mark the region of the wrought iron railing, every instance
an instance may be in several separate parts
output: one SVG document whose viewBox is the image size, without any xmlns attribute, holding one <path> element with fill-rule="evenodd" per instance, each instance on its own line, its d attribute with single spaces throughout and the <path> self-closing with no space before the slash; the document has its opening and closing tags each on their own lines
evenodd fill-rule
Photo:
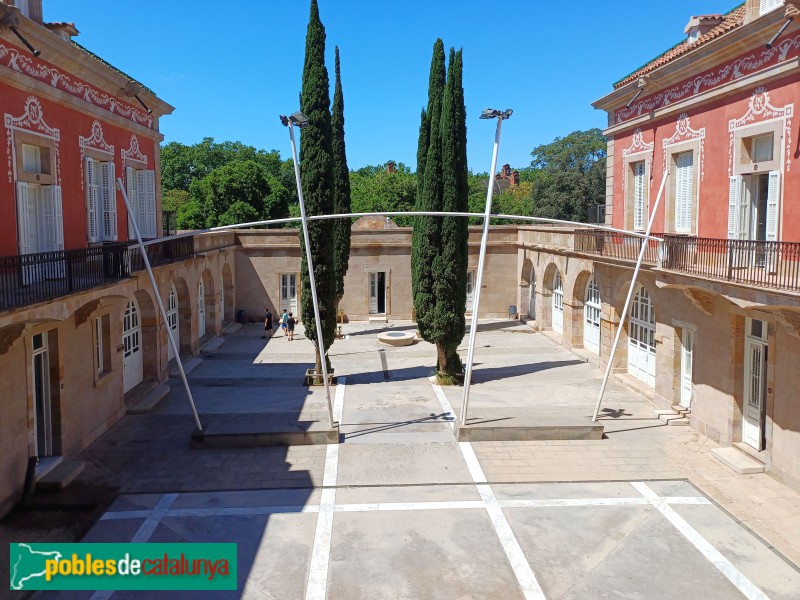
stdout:
<svg viewBox="0 0 800 600">
<path fill-rule="evenodd" d="M 26 306 L 94 288 L 124 279 L 145 268 L 140 250 L 129 242 L 123 242 L 82 249 L 0 257 L 0 311 Z M 194 239 L 190 236 L 173 240 L 167 240 L 146 246 L 147 255 L 153 267 L 173 263 L 194 257 Z"/>
<path fill-rule="evenodd" d="M 696 238 L 687 236 L 665 235 L 662 256 L 662 268 L 688 273 L 700 276 L 757 286 L 796 291 L 800 290 L 800 242 L 772 242 L 748 240 L 736 240 L 705 238 Z"/>
<path fill-rule="evenodd" d="M 643 260 L 645 264 L 708 278 L 762 287 L 794 291 L 800 291 L 800 242 L 775 242 L 705 238 L 672 234 L 652 233 L 653 237 L 660 238 L 663 242 L 649 240 Z M 576 251 L 623 261 L 637 261 L 643 239 L 632 235 L 593 229 L 575 230 L 574 247 Z"/>
<path fill-rule="evenodd" d="M 579 229 L 574 232 L 574 251 L 599 255 L 617 260 L 632 261 L 637 261 L 644 238 L 630 234 L 594 229 Z M 659 241 L 650 239 L 647 243 L 647 247 L 643 258 L 643 263 L 653 265 L 658 264 L 659 246 Z M 661 234 L 650 234 L 660 238 Z"/>
</svg>

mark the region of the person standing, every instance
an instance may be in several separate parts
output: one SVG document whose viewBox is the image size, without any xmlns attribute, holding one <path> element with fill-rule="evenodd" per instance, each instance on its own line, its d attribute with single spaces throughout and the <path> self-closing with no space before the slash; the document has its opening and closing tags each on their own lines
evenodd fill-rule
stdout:
<svg viewBox="0 0 800 600">
<path fill-rule="evenodd" d="M 294 331 L 296 320 L 291 312 L 288 315 L 287 324 L 287 328 L 288 340 L 291 341 L 293 340 Z"/>
<path fill-rule="evenodd" d="M 272 336 L 273 330 L 273 315 L 267 307 L 265 317 L 265 327 L 264 334 L 261 339 L 265 339 Z"/>
<path fill-rule="evenodd" d="M 288 318 L 287 309 L 283 309 L 283 313 L 281 316 L 281 329 L 283 330 L 285 338 L 287 335 L 287 324 Z"/>
</svg>

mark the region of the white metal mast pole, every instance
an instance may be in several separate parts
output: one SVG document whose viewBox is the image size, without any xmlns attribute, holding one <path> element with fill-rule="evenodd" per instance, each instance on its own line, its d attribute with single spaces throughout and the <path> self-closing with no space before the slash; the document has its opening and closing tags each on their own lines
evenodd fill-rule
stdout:
<svg viewBox="0 0 800 600">
<path fill-rule="evenodd" d="M 295 172 L 305 245 L 305 249 L 314 311 L 317 336 L 317 349 L 323 373 L 330 428 L 334 428 L 336 424 L 333 413 L 333 408 L 331 400 L 326 359 L 323 348 L 324 348 L 323 334 L 316 289 L 314 267 L 308 233 L 308 220 L 305 209 L 299 165 L 297 156 L 295 139 L 293 130 L 294 126 L 290 118 L 288 124 Z"/>
<path fill-rule="evenodd" d="M 473 364 L 474 348 L 477 329 L 480 298 L 488 234 L 492 204 L 495 174 L 498 155 L 502 122 L 504 117 L 500 114 L 497 118 L 497 125 L 493 151 L 485 210 L 476 281 L 469 338 L 463 398 L 460 423 L 463 427 L 466 423 Z"/>
<path fill-rule="evenodd" d="M 143 244 L 137 222 L 130 205 L 128 197 L 121 178 L 117 178 L 117 186 L 122 194 L 126 207 L 139 247 L 153 290 L 160 313 L 167 332 L 168 340 L 173 350 L 186 393 L 189 401 L 195 422 L 198 431 L 202 432 L 203 430 L 180 356 L 180 351 L 175 341 L 170 328 L 166 312 L 153 274 L 151 265 L 144 245 Z"/>
<path fill-rule="evenodd" d="M 604 377 L 593 414 L 592 421 L 597 421 L 600 408 L 613 365 L 614 359 L 618 346 L 635 288 L 638 276 L 645 252 L 649 244 L 651 230 L 662 196 L 669 171 L 665 171 L 660 187 L 655 204 L 652 211 L 645 234 L 634 271 L 631 283 L 618 326 Z"/>
</svg>

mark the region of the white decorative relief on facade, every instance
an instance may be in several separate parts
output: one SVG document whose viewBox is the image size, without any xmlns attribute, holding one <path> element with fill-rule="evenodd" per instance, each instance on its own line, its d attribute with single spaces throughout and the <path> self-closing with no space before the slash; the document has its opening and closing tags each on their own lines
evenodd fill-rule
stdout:
<svg viewBox="0 0 800 600">
<path fill-rule="evenodd" d="M 633 135 L 631 146 L 622 150 L 623 163 L 628 156 L 642 152 L 648 152 L 651 163 L 654 153 L 654 142 L 645 142 L 641 128 L 636 128 Z M 628 168 L 624 166 L 623 171 L 623 181 L 622 179 L 623 193 L 627 188 L 627 180 Z"/>
<path fill-rule="evenodd" d="M 8 177 L 9 183 L 13 183 L 13 170 L 12 166 L 13 146 L 13 130 L 28 131 L 52 139 L 55 143 L 56 165 L 56 180 L 58 185 L 60 181 L 60 173 L 61 169 L 59 148 L 60 136 L 60 130 L 48 126 L 44 120 L 41 102 L 34 96 L 29 96 L 25 104 L 25 112 L 19 118 L 5 112 L 4 119 L 4 124 L 7 130 Z"/>
<path fill-rule="evenodd" d="M 40 60 L 29 57 L 14 48 L 0 43 L 0 64 L 17 72 L 22 73 L 55 88 L 134 122 L 152 129 L 153 125 L 153 117 L 145 112 L 134 107 L 112 96 L 98 90 L 85 83 L 66 74 Z"/>
<path fill-rule="evenodd" d="M 121 150 L 121 155 L 124 160 L 135 160 L 140 161 L 146 164 L 148 160 L 148 156 L 141 153 L 137 136 L 134 133 L 131 137 L 131 144 L 129 150 Z"/>
<path fill-rule="evenodd" d="M 85 149 L 88 148 L 109 154 L 113 157 L 115 149 L 113 145 L 109 145 L 105 140 L 102 125 L 99 120 L 94 120 L 91 127 L 91 134 L 89 137 L 79 136 L 80 157 L 81 171 L 81 188 L 84 189 L 84 173 L 83 168 L 85 153 Z"/>
<path fill-rule="evenodd" d="M 762 86 L 754 91 L 749 101 L 747 112 L 741 118 L 729 120 L 729 165 L 728 172 L 729 176 L 733 176 L 733 167 L 736 129 L 753 123 L 778 119 L 784 119 L 785 136 L 786 140 L 786 172 L 790 171 L 791 163 L 791 121 L 794 104 L 788 104 L 781 108 L 775 106 L 771 104 L 769 92 Z"/>
<path fill-rule="evenodd" d="M 662 162 L 663 172 L 666 172 L 667 166 L 667 148 L 672 145 L 688 141 L 699 140 L 699 151 L 698 158 L 700 166 L 700 180 L 704 181 L 704 143 L 706 131 L 704 127 L 696 130 L 691 127 L 689 116 L 685 113 L 681 113 L 677 121 L 675 133 L 669 138 L 662 140 L 663 154 L 663 158 Z"/>
<path fill-rule="evenodd" d="M 615 119 L 618 124 L 704 92 L 723 84 L 731 82 L 770 66 L 776 65 L 800 54 L 800 34 L 794 37 L 784 39 L 769 49 L 763 49 L 720 66 L 681 83 L 671 88 L 632 104 L 630 108 L 622 108 L 615 111 Z"/>
</svg>

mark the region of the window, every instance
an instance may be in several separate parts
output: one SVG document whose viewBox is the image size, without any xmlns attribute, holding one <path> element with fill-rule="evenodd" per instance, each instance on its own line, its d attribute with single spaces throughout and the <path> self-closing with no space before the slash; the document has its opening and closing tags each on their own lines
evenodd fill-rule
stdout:
<svg viewBox="0 0 800 600">
<path fill-rule="evenodd" d="M 767 173 L 756 173 L 744 175 L 734 175 L 730 179 L 728 233 L 728 239 L 768 241 L 778 241 L 781 209 L 781 171 L 771 171 Z"/>
<path fill-rule="evenodd" d="M 759 15 L 763 15 L 777 8 L 783 4 L 783 0 L 760 0 L 760 10 Z"/>
<path fill-rule="evenodd" d="M 630 164 L 632 179 L 632 184 L 630 190 L 630 201 L 633 211 L 633 229 L 639 231 L 644 231 L 648 214 L 646 176 L 645 161 L 639 161 Z"/>
<path fill-rule="evenodd" d="M 94 341 L 95 375 L 97 380 L 106 373 L 111 371 L 110 316 L 111 315 L 105 314 L 94 319 L 94 329 L 93 333 Z"/>
<path fill-rule="evenodd" d="M 151 170 L 139 170 L 128 166 L 126 170 L 127 183 L 126 187 L 128 198 L 142 238 L 157 238 L 155 195 L 155 173 Z M 135 238 L 133 227 L 129 227 L 129 238 Z"/>
<path fill-rule="evenodd" d="M 29 4 L 29 0 L 12 0 L 11 4 L 19 9 L 22 14 L 26 17 L 30 17 Z"/>
<path fill-rule="evenodd" d="M 674 155 L 676 170 L 674 192 L 674 229 L 676 233 L 692 233 L 692 215 L 694 188 L 694 168 L 693 151 L 688 151 Z"/>
<path fill-rule="evenodd" d="M 563 296 L 564 296 L 562 279 L 559 271 L 556 269 L 554 276 L 552 295 L 552 320 L 553 330 L 559 333 L 563 334 Z"/>
<path fill-rule="evenodd" d="M 17 210 L 19 250 L 20 254 L 25 254 L 63 250 L 63 227 L 61 190 L 60 186 L 33 184 L 21 181 L 17 183 Z"/>
<path fill-rule="evenodd" d="M 117 222 L 115 176 L 115 167 L 113 161 L 100 161 L 87 156 L 85 168 L 88 237 L 90 242 L 112 241 L 117 239 Z"/>
</svg>

